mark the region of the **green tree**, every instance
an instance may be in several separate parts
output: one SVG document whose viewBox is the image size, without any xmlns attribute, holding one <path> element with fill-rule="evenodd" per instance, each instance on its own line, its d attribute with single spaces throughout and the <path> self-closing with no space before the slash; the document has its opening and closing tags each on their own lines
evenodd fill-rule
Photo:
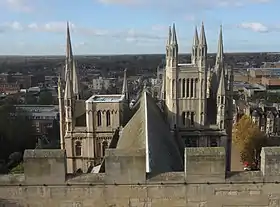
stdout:
<svg viewBox="0 0 280 207">
<path fill-rule="evenodd" d="M 25 96 L 25 103 L 28 104 L 37 104 L 37 98 L 33 95 L 35 94 L 30 93 L 26 93 Z"/>
<path fill-rule="evenodd" d="M 35 147 L 36 141 L 35 137 L 33 137 L 33 132 L 32 125 L 31 121 L 26 119 L 26 112 L 22 111 L 16 111 L 16 108 L 12 105 L 6 105 L 0 106 L 0 159 L 7 160 L 10 154 L 14 152 L 24 152 L 24 150 L 28 148 L 31 149 Z"/>
<path fill-rule="evenodd" d="M 234 127 L 233 132 L 233 142 L 236 146 L 240 152 L 240 158 L 242 162 L 246 162 L 250 163 L 257 162 L 256 158 L 257 158 L 260 152 L 262 147 L 265 146 L 266 139 L 266 135 L 262 132 L 259 129 L 257 125 L 253 123 L 250 117 L 246 115 L 244 115 L 238 122 Z"/>
<path fill-rule="evenodd" d="M 41 93 L 40 91 L 39 99 L 38 103 L 41 105 L 49 105 L 53 104 L 53 100 L 52 93 L 49 91 L 42 91 Z"/>
</svg>

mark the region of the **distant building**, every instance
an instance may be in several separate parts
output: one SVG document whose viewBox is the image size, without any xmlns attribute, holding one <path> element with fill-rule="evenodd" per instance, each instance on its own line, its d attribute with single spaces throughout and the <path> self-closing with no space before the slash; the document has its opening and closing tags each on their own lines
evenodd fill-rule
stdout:
<svg viewBox="0 0 280 207">
<path fill-rule="evenodd" d="M 0 91 L 1 93 L 12 94 L 18 93 L 20 90 L 20 85 L 16 83 L 0 83 Z"/>
<path fill-rule="evenodd" d="M 263 84 L 266 89 L 267 90 L 273 92 L 271 91 L 280 92 L 280 81 L 279 77 L 270 78 L 266 77 L 262 77 L 262 86 Z"/>
<path fill-rule="evenodd" d="M 97 91 L 100 90 L 104 89 L 107 90 L 115 79 L 113 78 L 106 78 L 98 77 L 100 78 L 96 78 L 92 80 L 92 85 L 88 87 L 90 87 L 92 89 Z"/>
<path fill-rule="evenodd" d="M 35 135 L 40 136 L 47 134 L 48 129 L 53 127 L 53 124 L 54 120 L 59 118 L 59 112 L 58 105 L 15 105 L 16 109 L 20 114 L 21 110 L 26 117 L 26 118 L 32 121 L 32 124 L 35 130 Z"/>
</svg>

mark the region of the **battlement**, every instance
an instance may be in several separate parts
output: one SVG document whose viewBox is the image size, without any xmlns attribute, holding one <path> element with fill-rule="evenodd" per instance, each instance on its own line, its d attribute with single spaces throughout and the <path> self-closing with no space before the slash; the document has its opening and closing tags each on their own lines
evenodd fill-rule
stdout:
<svg viewBox="0 0 280 207">
<path fill-rule="evenodd" d="M 105 155 L 105 173 L 95 173 L 76 175 L 66 174 L 65 150 L 26 150 L 24 154 L 24 174 L 14 175 L 10 174 L 0 176 L 0 206 L 40 206 L 44 207 L 55 206 L 157 206 L 165 207 L 176 206 L 207 206 L 211 207 L 234 206 L 280 206 L 280 190 L 278 184 L 280 180 L 279 164 L 280 156 L 280 147 L 262 148 L 261 159 L 261 171 L 226 172 L 225 163 L 225 148 L 185 148 L 185 169 L 180 172 L 168 172 L 157 174 L 146 173 L 146 151 L 142 149 L 135 150 L 107 149 Z"/>
<path fill-rule="evenodd" d="M 168 172 L 155 175 L 146 173 L 145 166 L 145 150 L 131 150 L 107 149 L 105 157 L 105 173 L 84 174 L 76 176 L 66 174 L 66 159 L 65 150 L 56 149 L 48 150 L 26 150 L 24 154 L 24 174 L 12 174 L 0 176 L 0 185 L 51 185 L 100 184 L 104 185 L 109 184 L 120 184 L 124 185 L 135 184 L 141 185 L 143 184 L 164 183 L 168 184 L 173 183 L 221 183 L 260 182 L 258 183 L 280 181 L 280 147 L 263 147 L 261 154 L 261 170 L 250 172 L 226 172 L 226 156 L 225 149 L 221 147 L 214 148 L 185 148 L 185 169 L 181 172 Z"/>
</svg>

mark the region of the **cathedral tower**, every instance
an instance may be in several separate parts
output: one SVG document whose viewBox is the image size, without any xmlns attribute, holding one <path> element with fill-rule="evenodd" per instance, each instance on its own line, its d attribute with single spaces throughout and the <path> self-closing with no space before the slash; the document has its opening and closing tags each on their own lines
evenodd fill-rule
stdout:
<svg viewBox="0 0 280 207">
<path fill-rule="evenodd" d="M 178 97 L 177 82 L 178 70 L 177 72 L 178 62 L 178 45 L 175 24 L 173 24 L 172 28 L 173 29 L 169 28 L 168 39 L 166 47 L 166 73 L 165 77 L 166 93 L 166 106 L 168 117 L 169 122 L 171 128 L 178 124 Z"/>
</svg>

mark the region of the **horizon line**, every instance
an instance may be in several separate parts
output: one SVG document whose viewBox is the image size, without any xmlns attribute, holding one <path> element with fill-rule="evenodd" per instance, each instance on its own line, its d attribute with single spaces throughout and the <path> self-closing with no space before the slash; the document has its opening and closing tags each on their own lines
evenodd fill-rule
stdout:
<svg viewBox="0 0 280 207">
<path fill-rule="evenodd" d="M 165 53 L 131 53 L 115 54 L 111 54 L 107 53 L 109 54 L 80 54 L 74 55 L 74 57 L 77 56 L 125 56 L 142 55 L 165 55 Z M 15 54 L 1 55 L 0 53 L 0 57 L 55 57 L 66 56 L 63 54 L 52 55 L 46 54 Z M 279 52 L 269 52 L 265 51 L 261 52 L 252 52 L 248 51 L 246 52 L 224 52 L 224 54 L 257 54 L 261 53 L 276 54 L 280 54 L 280 50 Z M 179 53 L 179 55 L 191 55 L 191 53 Z M 212 55 L 217 53 L 211 52 L 213 53 L 207 53 L 209 56 L 209 54 Z"/>
</svg>

